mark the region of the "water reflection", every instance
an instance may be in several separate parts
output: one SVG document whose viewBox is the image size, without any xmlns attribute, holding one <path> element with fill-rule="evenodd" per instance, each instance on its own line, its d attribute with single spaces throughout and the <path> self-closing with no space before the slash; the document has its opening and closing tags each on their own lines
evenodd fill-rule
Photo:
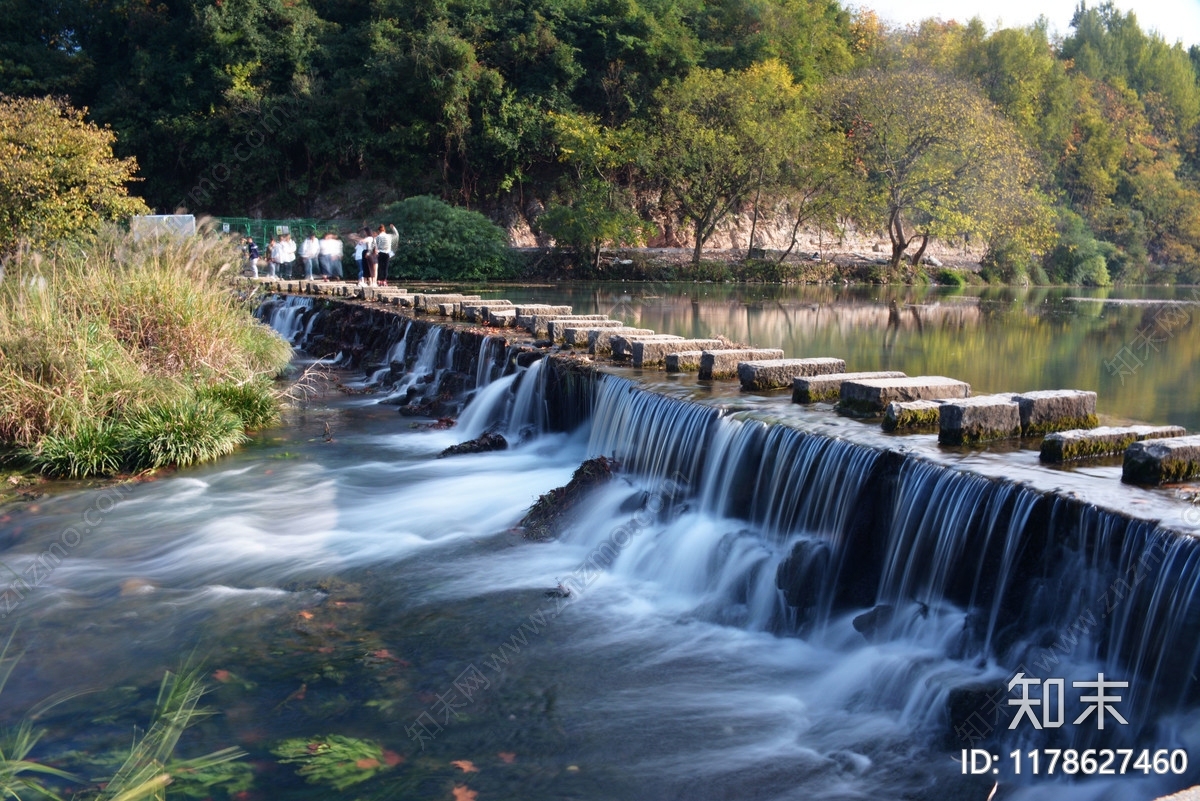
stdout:
<svg viewBox="0 0 1200 801">
<path fill-rule="evenodd" d="M 634 326 L 687 337 L 706 338 L 719 334 L 749 345 L 782 348 L 788 356 L 835 356 L 846 360 L 849 371 L 899 370 L 912 374 L 948 375 L 969 382 L 975 393 L 1070 388 L 1098 391 L 1100 413 L 1114 420 L 1135 420 L 1200 429 L 1200 406 L 1194 401 L 1200 391 L 1200 344 L 1195 319 L 1200 310 L 1200 289 L 1163 287 L 1086 290 L 1079 288 L 977 288 L 824 286 L 810 287 L 660 283 L 612 283 L 525 287 L 483 288 L 492 296 L 572 304 L 577 313 L 605 313 Z"/>
</svg>

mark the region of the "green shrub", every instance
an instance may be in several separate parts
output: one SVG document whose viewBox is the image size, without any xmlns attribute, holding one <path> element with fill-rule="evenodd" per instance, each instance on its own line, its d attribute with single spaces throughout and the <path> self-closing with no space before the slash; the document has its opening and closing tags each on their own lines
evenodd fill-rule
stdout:
<svg viewBox="0 0 1200 801">
<path fill-rule="evenodd" d="M 959 287 L 965 287 L 968 282 L 966 276 L 959 271 L 949 268 L 942 268 L 937 271 L 936 276 L 936 282 L 941 285 Z"/>
<path fill-rule="evenodd" d="M 1112 284 L 1107 267 L 1110 259 L 1117 261 L 1117 248 L 1113 244 L 1096 239 L 1081 216 L 1067 210 L 1060 211 L 1058 226 L 1059 236 L 1058 242 L 1045 259 L 1046 272 L 1051 281 L 1072 285 L 1106 286 Z"/>
<path fill-rule="evenodd" d="M 172 400 L 166 403 L 148 407 L 133 415 L 128 424 L 130 457 L 132 466 L 138 469 L 150 469 L 173 465 L 184 466 L 210 460 L 231 453 L 246 440 L 241 419 L 218 402 L 196 398 Z"/>
<path fill-rule="evenodd" d="M 35 468 L 48 475 L 65 478 L 80 478 L 92 476 L 109 476 L 121 472 L 127 460 L 127 433 L 123 427 L 104 420 L 85 422 L 69 433 L 45 435 L 36 447 L 29 450 L 29 460 Z"/>
<path fill-rule="evenodd" d="M 244 429 L 251 431 L 262 429 L 275 423 L 279 418 L 278 403 L 269 387 L 259 382 L 249 382 L 244 384 L 224 383 L 200 389 L 196 394 L 199 398 L 216 402 L 240 418 Z"/>
<path fill-rule="evenodd" d="M 432 197 L 422 196 L 410 198 L 385 208 L 380 216 L 383 221 L 395 225 L 399 233 L 396 255 L 389 268 L 389 276 L 422 280 L 484 280 L 508 277 L 514 270 L 506 233 L 480 213 L 452 206 Z"/>
</svg>

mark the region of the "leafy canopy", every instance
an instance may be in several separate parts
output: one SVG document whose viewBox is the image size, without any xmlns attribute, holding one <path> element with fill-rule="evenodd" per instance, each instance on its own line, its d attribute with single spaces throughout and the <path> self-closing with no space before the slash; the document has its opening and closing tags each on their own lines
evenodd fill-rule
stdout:
<svg viewBox="0 0 1200 801">
<path fill-rule="evenodd" d="M 133 158 L 120 159 L 113 156 L 114 133 L 85 121 L 83 111 L 72 108 L 66 102 L 49 98 L 14 98 L 0 95 L 0 251 L 11 249 L 21 239 L 55 240 L 95 228 L 99 223 L 147 212 L 144 202 L 128 194 L 128 185 L 135 180 L 137 165 Z"/>
</svg>

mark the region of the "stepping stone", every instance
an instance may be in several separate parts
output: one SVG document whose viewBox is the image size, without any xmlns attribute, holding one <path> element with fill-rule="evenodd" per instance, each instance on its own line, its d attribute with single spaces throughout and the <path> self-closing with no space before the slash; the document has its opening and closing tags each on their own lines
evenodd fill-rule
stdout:
<svg viewBox="0 0 1200 801">
<path fill-rule="evenodd" d="M 699 368 L 698 380 L 710 380 L 734 378 L 738 376 L 738 365 L 743 362 L 772 361 L 783 359 L 784 354 L 781 349 L 759 349 L 749 348 L 733 349 L 723 349 L 707 350 L 702 353 Z"/>
<path fill-rule="evenodd" d="M 1019 437 L 1022 429 L 1020 407 L 1011 394 L 987 395 L 947 401 L 940 406 L 939 443 L 945 445 L 975 444 L 1000 439 Z"/>
<path fill-rule="evenodd" d="M 623 360 L 631 358 L 634 343 L 640 341 L 682 341 L 683 337 L 675 335 L 650 334 L 652 335 L 639 335 L 633 336 L 615 335 L 610 338 L 611 356 L 613 360 Z"/>
<path fill-rule="evenodd" d="M 607 319 L 590 321 L 569 321 L 553 320 L 547 325 L 549 338 L 555 342 L 564 342 L 569 346 L 577 344 L 587 345 L 587 329 L 614 328 L 626 327 L 621 321 Z M 567 329 L 573 329 L 575 337 L 583 336 L 581 341 L 567 338 Z"/>
<path fill-rule="evenodd" d="M 701 357 L 704 351 L 697 350 L 666 354 L 665 360 L 665 370 L 669 373 L 694 372 L 700 370 Z"/>
<path fill-rule="evenodd" d="M 656 332 L 650 329 L 643 329 L 632 327 L 624 327 L 613 329 L 589 329 L 588 342 L 589 353 L 596 355 L 610 354 L 612 350 L 611 339 L 617 336 L 653 336 Z"/>
<path fill-rule="evenodd" d="M 1139 425 L 1123 427 L 1101 427 L 1050 433 L 1044 438 L 1041 445 L 1040 460 L 1049 463 L 1058 463 L 1089 458 L 1121 455 L 1133 443 L 1146 440 L 1186 436 L 1186 429 L 1176 426 L 1160 426 Z"/>
<path fill-rule="evenodd" d="M 796 377 L 793 382 L 792 402 L 803 404 L 822 402 L 834 402 L 840 398 L 842 381 L 851 380 L 891 378 L 904 378 L 907 374 L 897 371 L 877 371 L 871 372 L 838 373 L 819 376 L 806 376 Z"/>
<path fill-rule="evenodd" d="M 1135 484 L 1158 484 L 1178 482 L 1200 477 L 1200 436 L 1195 435 L 1176 438 L 1144 440 L 1131 445 L 1125 450 L 1122 481 Z"/>
<path fill-rule="evenodd" d="M 558 313 L 523 315 L 518 311 L 516 326 L 525 328 L 536 337 L 548 336 L 548 327 L 550 322 L 561 320 L 565 323 L 570 322 L 582 322 L 611 319 L 604 315 L 566 315 Z"/>
<path fill-rule="evenodd" d="M 556 317 L 572 316 L 573 307 L 567 305 L 528 304 L 516 304 L 518 316 L 549 315 Z"/>
<path fill-rule="evenodd" d="M 626 328 L 620 321 L 595 321 L 597 322 L 565 327 L 562 330 L 564 344 L 571 347 L 585 347 L 589 345 L 593 332 L 604 330 L 616 330 Z M 616 324 L 610 326 L 610 322 Z"/>
<path fill-rule="evenodd" d="M 905 402 L 890 402 L 886 408 L 882 425 L 883 430 L 888 432 L 899 431 L 911 433 L 938 429 L 940 425 L 940 412 L 943 401 L 934 401 L 920 400 Z"/>
<path fill-rule="evenodd" d="M 461 312 L 464 318 L 470 322 L 484 322 L 486 318 L 484 316 L 485 310 L 490 308 L 499 309 L 511 309 L 515 308 L 514 304 L 510 301 L 501 299 L 493 299 L 491 300 L 484 300 L 461 304 Z"/>
<path fill-rule="evenodd" d="M 482 298 L 477 295 L 467 295 L 448 293 L 444 294 L 417 294 L 412 296 L 414 307 L 417 311 L 435 312 L 441 303 L 452 302 L 461 303 L 465 301 L 478 301 Z"/>
<path fill-rule="evenodd" d="M 950 378 L 939 376 L 920 376 L 911 378 L 863 379 L 842 382 L 839 410 L 849 414 L 880 415 L 892 401 L 904 402 L 920 400 L 938 400 L 967 398 L 970 394 L 970 384 Z"/>
<path fill-rule="evenodd" d="M 721 340 L 706 339 L 649 340 L 643 339 L 632 342 L 631 358 L 634 368 L 640 368 L 658 366 L 664 366 L 666 354 L 692 350 L 700 350 L 720 348 L 722 344 Z"/>
<path fill-rule="evenodd" d="M 754 360 L 740 362 L 737 367 L 737 374 L 743 390 L 758 391 L 790 387 L 795 377 L 831 374 L 845 372 L 845 362 L 840 359 L 824 357 L 817 358 Z"/>
<path fill-rule="evenodd" d="M 1023 436 L 1039 436 L 1057 431 L 1093 428 L 1098 425 L 1096 410 L 1097 396 L 1095 392 L 1076 390 L 1049 390 L 1022 393 L 1015 396 L 1020 408 Z"/>
<path fill-rule="evenodd" d="M 488 307 L 480 311 L 487 325 L 495 327 L 514 327 L 517 315 L 515 308 L 508 308 Z"/>
</svg>

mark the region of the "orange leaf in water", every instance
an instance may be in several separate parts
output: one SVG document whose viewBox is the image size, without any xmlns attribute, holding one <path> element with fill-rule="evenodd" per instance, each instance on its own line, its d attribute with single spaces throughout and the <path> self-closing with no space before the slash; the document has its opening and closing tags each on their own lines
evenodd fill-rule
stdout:
<svg viewBox="0 0 1200 801">
<path fill-rule="evenodd" d="M 478 793 L 465 786 L 455 786 L 453 790 L 454 800 L 457 801 L 476 801 Z"/>
<path fill-rule="evenodd" d="M 516 754 L 512 752 L 499 752 L 498 757 L 506 764 L 512 764 L 515 760 Z"/>
<path fill-rule="evenodd" d="M 450 764 L 459 768 L 465 773 L 478 772 L 480 771 L 470 760 L 454 760 Z"/>
<path fill-rule="evenodd" d="M 357 768 L 365 770 L 374 769 L 381 766 L 379 761 L 373 758 L 362 758 L 364 759 L 357 760 L 355 764 Z"/>
<path fill-rule="evenodd" d="M 394 767 L 405 762 L 405 758 L 401 755 L 391 750 L 384 750 L 383 755 L 385 763 L 390 767 Z"/>
<path fill-rule="evenodd" d="M 304 619 L 309 620 L 313 618 L 313 613 L 307 610 L 303 610 L 298 613 L 300 617 Z"/>
<path fill-rule="evenodd" d="M 229 681 L 231 677 L 229 670 L 219 669 L 213 672 L 212 676 L 214 680 L 224 683 Z"/>
</svg>

